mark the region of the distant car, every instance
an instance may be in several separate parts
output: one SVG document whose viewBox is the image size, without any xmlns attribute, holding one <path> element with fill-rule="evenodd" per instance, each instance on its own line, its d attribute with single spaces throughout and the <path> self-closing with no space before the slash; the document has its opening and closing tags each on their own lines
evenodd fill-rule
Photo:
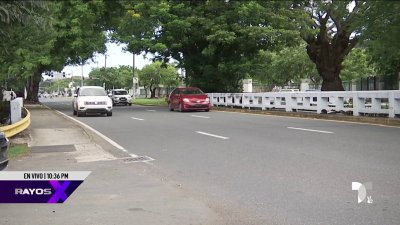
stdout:
<svg viewBox="0 0 400 225">
<path fill-rule="evenodd" d="M 4 132 L 0 131 L 0 170 L 2 170 L 6 168 L 8 164 L 9 159 L 8 156 L 10 142 L 9 141 L 5 135 Z"/>
<path fill-rule="evenodd" d="M 129 95 L 129 94 L 126 90 L 122 89 L 115 89 L 111 91 L 112 98 L 113 104 L 114 105 L 121 104 L 128 105 L 132 105 L 131 101 L 132 99 L 131 95 Z"/>
<path fill-rule="evenodd" d="M 209 111 L 211 108 L 210 100 L 207 94 L 203 93 L 199 88 L 193 87 L 189 87 L 185 88 L 177 88 L 173 90 L 169 96 L 168 101 L 169 110 L 171 111 L 178 110 L 182 112 L 184 111 L 199 110 Z"/>
<path fill-rule="evenodd" d="M 84 116 L 89 113 L 96 113 L 105 114 L 108 116 L 112 116 L 112 112 L 113 106 L 111 98 L 107 94 L 103 87 L 95 86 L 84 86 L 77 89 L 74 95 L 74 99 L 72 104 L 73 110 L 73 114 L 79 117 Z"/>
</svg>

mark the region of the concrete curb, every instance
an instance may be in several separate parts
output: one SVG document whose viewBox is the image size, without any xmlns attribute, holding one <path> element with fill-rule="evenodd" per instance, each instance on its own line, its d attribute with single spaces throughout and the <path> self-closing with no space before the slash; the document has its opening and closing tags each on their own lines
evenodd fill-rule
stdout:
<svg viewBox="0 0 400 225">
<path fill-rule="evenodd" d="M 212 110 L 217 111 L 236 112 L 241 113 L 258 114 L 263 115 L 280 116 L 285 117 L 302 118 L 317 119 L 324 120 L 339 121 L 346 122 L 361 123 L 379 125 L 391 126 L 396 127 L 400 127 L 400 119 L 395 118 L 395 119 L 391 118 L 371 117 L 364 117 L 358 116 L 360 117 L 342 115 L 332 114 L 316 114 L 297 112 L 274 111 L 268 110 L 246 109 L 237 108 L 219 107 L 212 107 Z"/>
</svg>

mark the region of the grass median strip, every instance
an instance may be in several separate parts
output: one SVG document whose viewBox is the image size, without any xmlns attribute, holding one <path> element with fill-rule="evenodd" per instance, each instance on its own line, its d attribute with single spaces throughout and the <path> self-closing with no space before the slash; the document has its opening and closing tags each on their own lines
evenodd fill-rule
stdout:
<svg viewBox="0 0 400 225">
<path fill-rule="evenodd" d="M 142 105 L 159 106 L 166 106 L 168 105 L 164 98 L 138 98 L 134 100 L 133 99 L 133 104 Z"/>
<path fill-rule="evenodd" d="M 9 151 L 9 158 L 16 158 L 25 155 L 29 150 L 29 146 L 28 148 L 27 144 L 11 144 Z"/>
</svg>

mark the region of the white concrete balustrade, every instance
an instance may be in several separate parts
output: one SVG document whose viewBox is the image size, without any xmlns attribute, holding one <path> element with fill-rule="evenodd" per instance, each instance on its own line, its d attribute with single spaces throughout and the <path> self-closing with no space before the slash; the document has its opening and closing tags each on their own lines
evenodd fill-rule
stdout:
<svg viewBox="0 0 400 225">
<path fill-rule="evenodd" d="M 351 112 L 355 116 L 359 116 L 363 114 L 376 114 L 387 115 L 390 119 L 400 115 L 400 90 L 388 91 L 349 91 L 327 92 L 275 92 L 253 93 L 212 93 L 208 94 L 211 102 L 213 106 L 239 107 L 244 108 L 258 108 L 263 110 L 270 109 L 280 109 L 288 112 L 299 111 L 314 111 L 318 113 L 328 113 L 333 111 L 340 112 Z"/>
</svg>

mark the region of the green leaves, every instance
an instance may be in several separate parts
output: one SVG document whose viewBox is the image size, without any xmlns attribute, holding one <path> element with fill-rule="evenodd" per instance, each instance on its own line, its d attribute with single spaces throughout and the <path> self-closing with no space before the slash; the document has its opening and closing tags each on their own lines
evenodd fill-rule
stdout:
<svg viewBox="0 0 400 225">
<path fill-rule="evenodd" d="M 317 74 L 315 66 L 309 59 L 305 50 L 305 44 L 299 46 L 293 47 L 288 47 L 281 50 L 277 52 L 265 51 L 261 51 L 258 58 L 254 61 L 254 65 L 248 69 L 253 78 L 265 84 L 270 85 L 286 85 L 289 81 L 300 82 L 300 79 L 305 78 L 314 78 Z"/>
<path fill-rule="evenodd" d="M 395 76 L 396 77 L 400 71 L 400 43 L 398 40 L 400 36 L 400 4 L 395 1 L 379 1 L 370 3 L 370 8 L 366 16 L 365 22 L 366 28 L 364 39 L 368 54 L 369 54 L 369 62 L 375 64 L 380 74 Z"/>
<path fill-rule="evenodd" d="M 135 4 L 126 3 L 126 8 L 135 8 L 127 12 L 113 36 L 118 41 L 128 43 L 129 49 L 136 53 L 144 52 L 153 54 L 160 60 L 167 61 L 171 58 L 175 59 L 186 71 L 186 82 L 190 85 L 197 86 L 207 91 L 239 91 L 240 81 L 246 74 L 241 72 L 246 60 L 250 60 L 258 55 L 259 50 L 281 49 L 287 45 L 296 45 L 300 41 L 298 32 L 285 29 L 291 26 L 289 18 L 284 14 L 280 14 L 290 5 L 286 2 L 282 3 L 258 1 L 211 1 L 148 1 Z M 133 16 L 132 12 L 141 16 Z"/>
<path fill-rule="evenodd" d="M 97 68 L 92 70 L 89 74 L 89 79 L 85 80 L 85 84 L 88 85 L 92 85 L 101 86 L 105 85 L 107 89 L 117 88 L 121 88 L 128 89 L 132 87 L 132 82 L 133 74 L 132 67 L 128 66 L 119 66 L 121 67 Z M 137 74 L 137 72 L 134 73 Z"/>
<path fill-rule="evenodd" d="M 356 48 L 352 50 L 352 51 L 346 58 L 343 64 L 343 69 L 341 74 L 342 80 L 346 81 L 350 81 L 354 79 L 364 78 L 366 77 L 375 75 L 376 73 L 373 66 L 368 62 L 368 57 L 365 49 L 360 48 Z"/>
<path fill-rule="evenodd" d="M 151 89 L 157 87 L 159 87 L 159 85 L 165 85 L 170 87 L 173 86 L 177 85 L 179 80 L 178 77 L 177 71 L 174 66 L 170 64 L 164 65 L 161 62 L 157 61 L 153 63 L 144 67 L 139 73 L 139 79 L 140 85 Z"/>
</svg>

